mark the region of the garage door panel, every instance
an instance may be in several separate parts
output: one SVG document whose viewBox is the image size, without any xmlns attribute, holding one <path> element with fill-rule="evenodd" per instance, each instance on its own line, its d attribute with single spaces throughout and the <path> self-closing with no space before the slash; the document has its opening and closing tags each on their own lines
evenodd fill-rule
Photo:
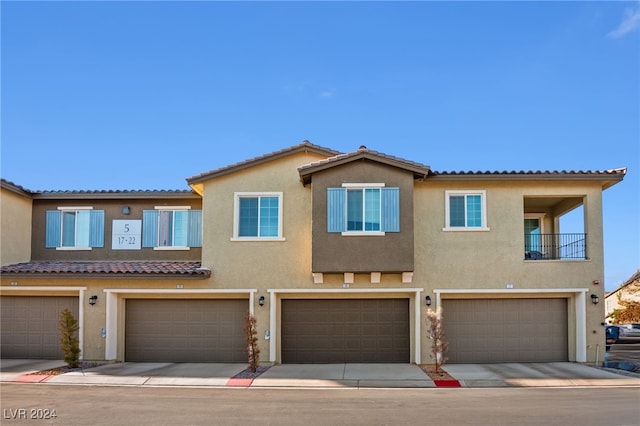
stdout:
<svg viewBox="0 0 640 426">
<path fill-rule="evenodd" d="M 315 300 L 305 299 L 303 300 L 282 300 L 282 357 L 284 363 L 331 363 L 354 362 L 409 362 L 409 299 L 325 299 Z M 311 337 L 307 332 L 309 323 L 314 324 L 314 333 Z M 292 321 L 293 318 L 303 319 L 297 323 Z"/>
<path fill-rule="evenodd" d="M 475 299 L 443 300 L 443 315 L 446 334 L 449 345 L 448 357 L 450 363 L 515 362 L 539 362 L 566 361 L 568 357 L 567 299 Z M 504 318 L 504 321 L 496 321 L 496 318 Z"/>
<path fill-rule="evenodd" d="M 5 358 L 50 359 L 60 359 L 64 356 L 59 344 L 60 334 L 58 326 L 61 313 L 65 308 L 70 310 L 76 320 L 78 320 L 79 298 L 72 296 L 1 296 L 0 301 L 0 338 L 2 343 L 0 347 L 0 357 Z"/>
<path fill-rule="evenodd" d="M 244 327 L 246 311 L 248 307 L 248 300 L 240 299 L 128 299 L 126 303 L 125 334 L 125 357 L 126 361 L 167 362 L 246 362 Z"/>
</svg>

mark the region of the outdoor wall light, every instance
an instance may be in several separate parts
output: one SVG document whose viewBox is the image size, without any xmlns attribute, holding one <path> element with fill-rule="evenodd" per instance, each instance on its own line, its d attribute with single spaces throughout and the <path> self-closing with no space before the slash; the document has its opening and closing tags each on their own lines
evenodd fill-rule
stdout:
<svg viewBox="0 0 640 426">
<path fill-rule="evenodd" d="M 260 296 L 260 297 L 258 301 L 258 302 L 260 306 L 264 306 L 265 302 L 265 298 L 264 296 Z"/>
<path fill-rule="evenodd" d="M 122 207 L 122 214 L 127 215 L 131 214 L 130 213 L 130 208 L 129 206 L 126 206 Z"/>
<path fill-rule="evenodd" d="M 431 306 L 432 300 L 431 302 L 431 298 L 428 294 L 425 298 L 426 306 Z"/>
<path fill-rule="evenodd" d="M 89 298 L 89 304 L 92 306 L 96 304 L 97 300 L 97 295 L 94 295 Z"/>
<path fill-rule="evenodd" d="M 591 302 L 595 305 L 599 303 L 599 297 L 597 295 L 593 294 L 591 294 Z"/>
</svg>

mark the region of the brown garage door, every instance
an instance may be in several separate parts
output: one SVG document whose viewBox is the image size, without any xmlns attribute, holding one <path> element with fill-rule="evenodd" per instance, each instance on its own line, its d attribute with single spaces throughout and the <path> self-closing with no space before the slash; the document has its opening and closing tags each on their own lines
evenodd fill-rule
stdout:
<svg viewBox="0 0 640 426">
<path fill-rule="evenodd" d="M 567 303 L 566 299 L 488 299 L 466 300 L 443 300 L 443 321 L 447 339 L 449 343 L 448 362 L 453 363 L 541 362 L 568 361 Z"/>
<path fill-rule="evenodd" d="M 293 300 L 282 300 L 282 355 L 283 363 L 342 363 L 346 362 L 363 363 L 405 363 L 410 361 L 409 314 L 409 299 L 351 299 Z"/>
<path fill-rule="evenodd" d="M 246 343 L 244 335 L 244 317 L 248 308 L 248 300 L 226 299 L 222 300 L 202 299 L 127 299 L 126 303 L 125 336 L 125 360 L 140 362 L 247 362 L 247 356 L 245 351 Z"/>
<path fill-rule="evenodd" d="M 0 357 L 5 358 L 51 359 L 63 359 L 63 354 L 60 348 L 60 334 L 58 327 L 61 312 L 66 308 L 72 312 L 76 320 L 78 321 L 79 297 L 41 296 L 1 296 L 0 301 Z"/>
</svg>

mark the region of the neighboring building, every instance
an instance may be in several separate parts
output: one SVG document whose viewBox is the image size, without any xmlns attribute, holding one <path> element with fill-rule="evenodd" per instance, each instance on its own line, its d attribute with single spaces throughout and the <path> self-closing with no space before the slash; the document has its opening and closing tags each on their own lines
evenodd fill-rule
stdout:
<svg viewBox="0 0 640 426">
<path fill-rule="evenodd" d="M 425 321 L 427 309 L 442 307 L 451 363 L 554 361 L 594 362 L 604 341 L 603 305 L 592 304 L 591 294 L 603 299 L 602 191 L 624 179 L 625 171 L 435 172 L 425 165 L 363 148 L 345 154 L 304 141 L 299 145 L 187 178 L 188 191 L 60 191 L 32 192 L 2 180 L 2 249 L 16 241 L 17 253 L 2 258 L 2 357 L 58 357 L 55 325 L 61 309 L 68 306 L 78 316 L 84 360 L 184 362 L 245 362 L 244 314 L 249 310 L 257 319 L 263 363 L 432 362 Z M 562 233 L 559 217 L 581 206 L 584 212 L 584 233 Z M 5 219 L 4 215 L 30 216 L 30 229 L 18 216 Z M 31 247 L 24 246 L 25 235 L 30 233 Z"/>
<path fill-rule="evenodd" d="M 626 281 L 616 289 L 606 294 L 605 299 L 605 304 L 606 316 L 607 318 L 617 309 L 621 307 L 620 302 L 621 300 L 628 301 L 635 301 L 640 302 L 640 269 Z M 609 324 L 612 321 L 608 320 Z"/>
</svg>

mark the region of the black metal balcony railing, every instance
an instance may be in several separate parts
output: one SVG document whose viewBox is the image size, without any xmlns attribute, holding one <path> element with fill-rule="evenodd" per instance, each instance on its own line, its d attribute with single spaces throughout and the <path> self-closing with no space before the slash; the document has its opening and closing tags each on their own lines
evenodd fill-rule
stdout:
<svg viewBox="0 0 640 426">
<path fill-rule="evenodd" d="M 552 260 L 575 259 L 583 260 L 587 259 L 586 243 L 587 239 L 587 235 L 583 233 L 563 233 L 561 234 L 525 234 L 525 260 Z"/>
</svg>

